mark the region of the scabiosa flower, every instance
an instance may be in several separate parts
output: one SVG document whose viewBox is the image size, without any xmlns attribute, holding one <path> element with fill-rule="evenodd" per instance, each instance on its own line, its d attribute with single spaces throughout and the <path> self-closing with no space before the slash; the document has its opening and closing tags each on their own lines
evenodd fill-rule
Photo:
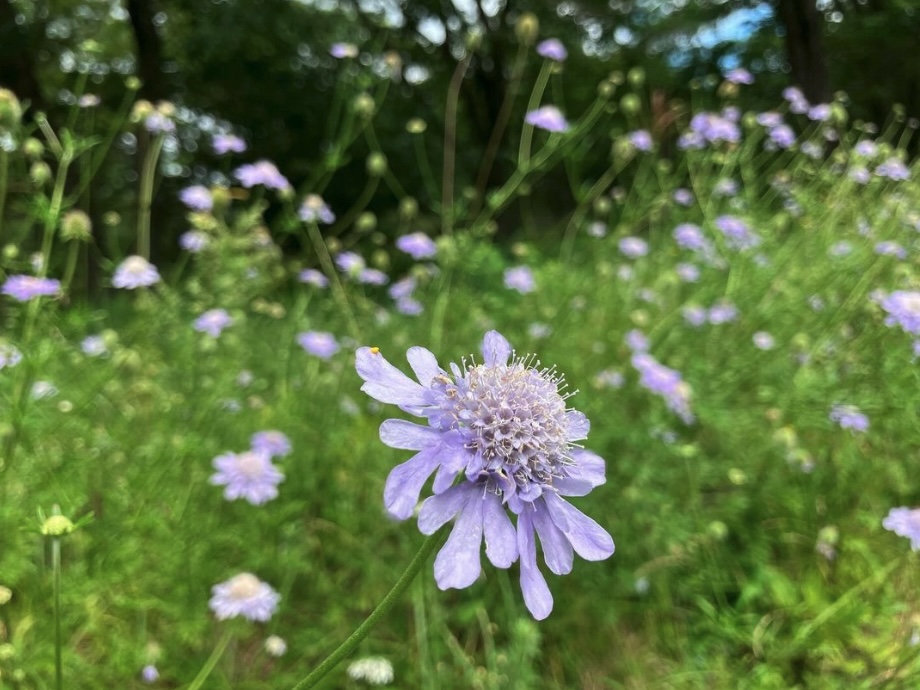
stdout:
<svg viewBox="0 0 920 690">
<path fill-rule="evenodd" d="M 883 177 L 896 181 L 901 181 L 909 179 L 910 175 L 910 171 L 902 161 L 896 158 L 890 158 L 877 166 L 874 172 L 876 176 Z"/>
<path fill-rule="evenodd" d="M 718 114 L 703 112 L 695 115 L 690 121 L 690 131 L 700 136 L 704 142 L 715 143 L 723 142 L 734 143 L 740 141 L 740 130 L 737 124 L 731 120 Z"/>
<path fill-rule="evenodd" d="M 730 70 L 725 75 L 725 79 L 731 83 L 743 85 L 749 85 L 754 83 L 754 77 L 747 69 L 738 67 Z"/>
<path fill-rule="evenodd" d="M 210 237 L 204 232 L 196 230 L 191 230 L 182 234 L 179 239 L 179 243 L 181 248 L 191 253 L 199 253 L 205 249 L 210 242 Z"/>
<path fill-rule="evenodd" d="M 234 174 L 243 186 L 249 188 L 260 185 L 283 192 L 291 188 L 289 181 L 280 172 L 274 164 L 266 160 L 261 160 L 254 164 L 248 164 L 238 167 Z"/>
<path fill-rule="evenodd" d="M 332 57 L 339 59 L 354 58 L 358 56 L 358 47 L 354 44 L 342 42 L 336 42 L 331 45 L 329 52 Z"/>
<path fill-rule="evenodd" d="M 726 302 L 721 302 L 709 308 L 708 315 L 708 320 L 711 325 L 719 325 L 736 320 L 738 316 L 738 311 L 736 307 L 730 303 Z"/>
<path fill-rule="evenodd" d="M 381 286 L 386 285 L 389 281 L 387 274 L 380 270 L 372 268 L 363 268 L 357 273 L 356 277 L 357 281 L 364 284 Z"/>
<path fill-rule="evenodd" d="M 350 663 L 347 669 L 347 673 L 350 678 L 357 681 L 364 681 L 371 685 L 386 685 L 391 683 L 394 677 L 392 664 L 386 658 L 380 657 L 366 657 L 354 661 Z"/>
<path fill-rule="evenodd" d="M 417 316 L 423 312 L 423 305 L 411 296 L 404 296 L 396 299 L 395 304 L 396 310 L 400 313 L 409 316 Z"/>
<path fill-rule="evenodd" d="M 180 201 L 192 210 L 205 212 L 210 211 L 213 207 L 213 199 L 210 190 L 206 187 L 202 185 L 194 185 L 181 190 L 179 195 Z"/>
<path fill-rule="evenodd" d="M 338 254 L 335 258 L 335 263 L 340 271 L 349 275 L 355 276 L 367 266 L 363 258 L 355 252 L 346 251 Z"/>
<path fill-rule="evenodd" d="M 663 397 L 669 409 L 676 413 L 686 424 L 691 424 L 696 420 L 690 409 L 690 400 L 691 390 L 689 384 L 683 381 L 680 373 L 660 363 L 650 354 L 646 352 L 636 352 L 631 359 L 631 363 L 640 374 L 640 385 L 652 392 Z"/>
<path fill-rule="evenodd" d="M 587 560 L 602 560 L 613 554 L 614 542 L 602 527 L 565 501 L 562 496 L 581 496 L 605 482 L 603 459 L 575 444 L 587 437 L 589 422 L 584 415 L 567 407 L 564 379 L 552 368 L 542 368 L 534 357 L 515 357 L 508 340 L 491 330 L 482 342 L 483 363 L 451 364 L 449 372 L 440 367 L 431 351 L 412 346 L 406 354 L 418 384 L 390 364 L 376 348 L 359 348 L 355 366 L 364 383 L 362 390 L 380 402 L 392 404 L 427 421 L 427 427 L 392 418 L 380 425 L 381 440 L 390 447 L 418 451 L 412 458 L 389 473 L 383 499 L 388 511 L 401 520 L 411 516 L 427 479 L 436 472 L 432 496 L 424 501 L 418 519 L 420 531 L 430 535 L 456 516 L 453 531 L 435 561 L 435 578 L 440 589 L 469 587 L 480 574 L 480 551 L 484 537 L 486 556 L 496 567 L 507 568 L 520 558 L 521 586 L 525 603 L 536 619 L 543 619 L 552 611 L 553 599 L 537 565 L 535 532 L 540 538 L 546 564 L 556 575 L 571 572 L 574 551 Z M 514 526 L 504 508 L 518 518 Z"/>
<path fill-rule="evenodd" d="M 400 250 L 410 255 L 413 259 L 418 260 L 434 257 L 437 251 L 435 243 L 429 236 L 422 232 L 415 232 L 399 237 L 396 241 L 396 247 Z"/>
<path fill-rule="evenodd" d="M 156 268 L 143 257 L 136 255 L 132 255 L 123 260 L 116 269 L 112 281 L 112 285 L 117 288 L 130 289 L 135 289 L 143 287 L 148 287 L 157 283 L 161 280 L 160 276 Z"/>
<path fill-rule="evenodd" d="M 14 367 L 20 363 L 22 359 L 22 353 L 14 346 L 12 344 L 0 342 L 0 370 Z"/>
<path fill-rule="evenodd" d="M 159 672 L 155 665 L 151 664 L 146 664 L 141 671 L 141 677 L 144 682 L 148 684 L 151 684 L 157 681 L 159 677 Z"/>
<path fill-rule="evenodd" d="M 648 242 L 640 238 L 629 236 L 621 239 L 618 244 L 620 250 L 627 258 L 639 258 L 647 255 L 649 250 Z"/>
<path fill-rule="evenodd" d="M 552 132 L 566 132 L 569 128 L 569 124 L 559 109 L 555 106 L 547 105 L 527 113 L 525 117 L 525 121 L 532 126 Z"/>
<path fill-rule="evenodd" d="M 807 115 L 808 119 L 815 121 L 824 122 L 831 118 L 831 107 L 829 104 L 823 103 L 815 105 L 808 109 Z"/>
<path fill-rule="evenodd" d="M 287 644 L 284 639 L 276 635 L 271 635 L 264 640 L 263 647 L 268 655 L 275 657 L 281 657 L 287 652 Z"/>
<path fill-rule="evenodd" d="M 681 281 L 690 283 L 697 282 L 700 277 L 700 270 L 696 265 L 687 263 L 680 263 L 675 266 L 675 273 Z"/>
<path fill-rule="evenodd" d="M 649 350 L 650 344 L 646 335 L 640 331 L 632 328 L 625 336 L 625 341 L 628 348 L 633 352 L 646 352 Z"/>
<path fill-rule="evenodd" d="M 411 296 L 416 288 L 417 282 L 415 278 L 411 276 L 407 276 L 394 283 L 388 290 L 388 294 L 392 299 L 397 300 Z"/>
<path fill-rule="evenodd" d="M 694 201 L 694 197 L 691 191 L 685 188 L 680 188 L 675 190 L 672 196 L 673 200 L 678 204 L 685 207 L 689 207 Z"/>
<path fill-rule="evenodd" d="M 305 222 L 311 223 L 314 222 L 328 225 L 333 223 L 336 217 L 324 200 L 319 195 L 313 194 L 308 194 L 304 200 L 298 212 L 298 216 Z"/>
<path fill-rule="evenodd" d="M 37 297 L 60 295 L 61 285 L 59 280 L 26 275 L 10 275 L 3 284 L 2 293 L 20 302 L 28 301 Z"/>
<path fill-rule="evenodd" d="M 217 134 L 212 139 L 212 148 L 217 155 L 224 155 L 231 152 L 236 153 L 244 153 L 247 149 L 246 142 L 240 137 L 230 134 Z"/>
<path fill-rule="evenodd" d="M 298 278 L 300 282 L 320 288 L 324 288 L 328 287 L 329 282 L 327 277 L 320 271 L 312 268 L 302 270 L 298 275 Z"/>
<path fill-rule="evenodd" d="M 314 331 L 309 331 L 298 334 L 297 339 L 298 344 L 308 353 L 323 359 L 328 359 L 338 352 L 340 347 L 334 336 L 330 332 Z"/>
<path fill-rule="evenodd" d="M 530 324 L 529 323 L 527 331 L 529 336 L 533 339 L 542 339 L 548 337 L 552 332 L 552 327 L 547 324 L 540 322 L 534 322 Z"/>
<path fill-rule="evenodd" d="M 290 440 L 283 432 L 276 430 L 267 430 L 254 433 L 250 441 L 252 450 L 267 454 L 270 458 L 287 456 L 291 452 L 292 448 Z"/>
<path fill-rule="evenodd" d="M 764 111 L 756 115 L 756 122 L 762 126 L 769 129 L 777 127 L 783 124 L 783 117 L 781 113 L 774 111 Z"/>
<path fill-rule="evenodd" d="M 736 195 L 738 190 L 737 182 L 728 178 L 724 178 L 719 180 L 713 188 L 713 193 L 718 196 L 729 197 Z"/>
<path fill-rule="evenodd" d="M 217 456 L 212 463 L 217 472 L 208 479 L 211 484 L 225 486 L 224 497 L 228 500 L 244 499 L 253 505 L 261 505 L 279 496 L 277 486 L 285 477 L 272 463 L 269 454 L 263 451 L 249 450 L 238 454 L 230 452 Z"/>
<path fill-rule="evenodd" d="M 275 612 L 280 601 L 280 595 L 269 585 L 250 573 L 244 572 L 212 587 L 212 596 L 208 605 L 219 621 L 241 616 L 250 621 L 267 622 Z"/>
<path fill-rule="evenodd" d="M 851 429 L 852 431 L 861 433 L 867 431 L 869 427 L 869 418 L 864 414 L 855 405 L 849 405 L 837 404 L 832 407 L 829 416 L 830 420 L 839 424 L 842 429 Z"/>
<path fill-rule="evenodd" d="M 517 266 L 505 270 L 503 278 L 505 287 L 509 289 L 513 289 L 522 294 L 526 294 L 535 291 L 536 285 L 533 274 L 530 268 L 526 266 Z"/>
<path fill-rule="evenodd" d="M 674 239 L 680 247 L 696 252 L 707 251 L 710 249 L 710 244 L 698 226 L 690 223 L 682 223 L 675 227 L 673 234 Z"/>
<path fill-rule="evenodd" d="M 753 232 L 744 221 L 734 216 L 724 215 L 716 218 L 715 223 L 716 227 L 725 237 L 729 246 L 738 250 L 745 250 L 753 248 L 759 245 L 761 240 L 758 235 Z"/>
<path fill-rule="evenodd" d="M 758 331 L 752 335 L 752 340 L 756 348 L 764 351 L 773 349 L 775 345 L 775 341 L 773 337 L 770 333 L 763 331 Z"/>
<path fill-rule="evenodd" d="M 855 154 L 868 158 L 874 157 L 878 151 L 878 145 L 873 140 L 867 139 L 863 139 L 858 142 L 854 148 Z"/>
<path fill-rule="evenodd" d="M 851 168 L 848 174 L 851 180 L 859 184 L 864 185 L 868 184 L 871 178 L 871 174 L 866 167 L 859 165 L 861 166 L 855 166 Z"/>
<path fill-rule="evenodd" d="M 888 515 L 883 519 L 882 524 L 885 529 L 894 532 L 896 535 L 909 538 L 911 543 L 911 549 L 914 551 L 920 550 L 920 508 L 911 509 L 906 507 L 898 507 L 890 510 Z"/>
<path fill-rule="evenodd" d="M 608 229 L 605 223 L 601 221 L 594 221 L 587 226 L 587 234 L 594 238 L 602 238 L 606 236 Z"/>
<path fill-rule="evenodd" d="M 690 305 L 682 308 L 681 312 L 685 320 L 690 325 L 694 327 L 699 327 L 706 323 L 708 313 L 706 309 L 697 305 Z"/>
<path fill-rule="evenodd" d="M 875 245 L 874 250 L 876 254 L 887 256 L 893 256 L 899 259 L 905 259 L 907 256 L 907 252 L 905 248 L 898 243 L 893 241 L 882 241 Z"/>
<path fill-rule="evenodd" d="M 832 244 L 828 251 L 829 255 L 835 257 L 840 257 L 849 255 L 853 250 L 853 245 L 849 241 L 843 240 Z"/>
<path fill-rule="evenodd" d="M 653 141 L 650 133 L 646 130 L 637 130 L 628 134 L 627 137 L 629 141 L 636 150 L 644 152 L 648 152 L 652 150 L 653 146 Z"/>
<path fill-rule="evenodd" d="M 783 90 L 783 98 L 789 103 L 791 112 L 798 114 L 802 114 L 808 112 L 810 105 L 801 90 L 796 87 L 788 87 Z"/>
<path fill-rule="evenodd" d="M 782 124 L 770 129 L 768 133 L 769 139 L 774 145 L 780 148 L 785 149 L 790 147 L 794 144 L 796 139 L 794 131 L 787 125 Z"/>
<path fill-rule="evenodd" d="M 193 323 L 193 327 L 196 331 L 205 333 L 213 338 L 217 338 L 225 328 L 233 324 L 233 319 L 225 309 L 211 309 L 200 315 Z"/>
<path fill-rule="evenodd" d="M 879 299 L 880 306 L 889 314 L 885 320 L 886 325 L 891 326 L 898 325 L 907 333 L 913 335 L 920 335 L 920 291 L 895 291 Z"/>
<path fill-rule="evenodd" d="M 606 369 L 597 373 L 593 380 L 594 385 L 599 388 L 607 388 L 618 389 L 622 387 L 625 380 L 623 375 L 619 370 L 613 369 Z"/>
<path fill-rule="evenodd" d="M 162 113 L 155 111 L 146 117 L 144 121 L 144 127 L 150 134 L 168 134 L 174 132 L 176 128 L 175 123 L 168 117 Z"/>
<path fill-rule="evenodd" d="M 824 152 L 823 146 L 819 143 L 812 141 L 807 141 L 801 145 L 801 152 L 805 155 L 815 160 L 819 159 L 823 156 Z"/>
<path fill-rule="evenodd" d="M 99 357 L 108 354 L 108 349 L 102 335 L 90 335 L 83 339 L 80 346 L 83 353 L 90 357 Z"/>
<path fill-rule="evenodd" d="M 538 44 L 535 51 L 542 57 L 558 62 L 564 62 L 567 58 L 567 50 L 560 40 L 553 38 L 548 38 Z"/>
</svg>

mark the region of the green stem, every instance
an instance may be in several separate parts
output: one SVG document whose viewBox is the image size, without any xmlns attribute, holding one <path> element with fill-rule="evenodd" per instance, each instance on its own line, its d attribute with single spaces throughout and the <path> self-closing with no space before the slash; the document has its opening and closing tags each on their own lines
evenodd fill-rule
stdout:
<svg viewBox="0 0 920 690">
<path fill-rule="evenodd" d="M 527 113 L 535 110 L 543 95 L 551 73 L 553 64 L 551 60 L 545 60 L 537 79 L 534 88 L 527 106 Z M 518 161 L 518 165 L 519 169 L 526 170 L 529 165 L 534 126 L 525 122 L 522 131 L 519 148 Z"/>
<path fill-rule="evenodd" d="M 470 50 L 458 64 L 453 76 L 449 87 L 445 111 L 444 152 L 442 180 L 442 197 L 441 204 L 442 234 L 448 235 L 452 234 L 453 214 L 453 201 L 455 166 L 457 113 L 459 94 L 462 82 L 473 55 Z"/>
<path fill-rule="evenodd" d="M 78 241 L 71 240 L 66 261 L 65 270 L 62 280 L 62 289 L 65 294 L 67 293 L 74 275 L 79 254 L 79 250 L 80 246 Z"/>
<path fill-rule="evenodd" d="M 232 632 L 228 627 L 208 659 L 196 677 L 188 687 L 187 690 L 198 690 L 204 683 L 224 653 L 232 637 Z"/>
<path fill-rule="evenodd" d="M 153 186 L 157 162 L 163 143 L 164 135 L 157 135 L 147 152 L 142 171 L 140 196 L 139 197 L 137 243 L 137 253 L 145 259 L 150 260 L 150 215 L 153 192 Z"/>
<path fill-rule="evenodd" d="M 52 539 L 53 600 L 55 648 L 55 690 L 63 690 L 62 653 L 61 608 L 60 594 L 61 590 L 61 557 L 60 538 L 56 537 Z"/>
<path fill-rule="evenodd" d="M 306 690 L 314 687 L 362 642 L 372 629 L 394 606 L 436 549 L 441 545 L 443 528 L 427 538 L 409 565 L 386 596 L 364 621 L 349 637 L 306 677 L 292 688 L 292 690 Z"/>
<path fill-rule="evenodd" d="M 8 152 L 4 149 L 0 148 L 0 233 L 2 233 L 3 225 L 3 216 L 7 192 L 9 157 Z"/>
<path fill-rule="evenodd" d="M 325 273 L 330 283 L 334 298 L 336 299 L 347 316 L 352 337 L 360 342 L 360 330 L 346 295 L 334 266 L 330 255 L 316 223 L 311 221 L 307 226 L 308 234 Z"/>
</svg>

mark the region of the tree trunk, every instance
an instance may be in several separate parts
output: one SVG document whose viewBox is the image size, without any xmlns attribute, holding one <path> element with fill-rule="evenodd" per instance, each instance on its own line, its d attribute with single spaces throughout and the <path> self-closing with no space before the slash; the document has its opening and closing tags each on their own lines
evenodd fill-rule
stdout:
<svg viewBox="0 0 920 690">
<path fill-rule="evenodd" d="M 811 103 L 827 102 L 830 98 L 831 92 L 823 47 L 823 17 L 817 8 L 815 0 L 778 0 L 778 17 L 785 30 L 787 58 L 791 66 L 793 78 Z"/>
<path fill-rule="evenodd" d="M 127 0 L 126 5 L 137 46 L 137 54 L 138 76 L 143 83 L 139 94 L 150 100 L 163 100 L 168 98 L 169 94 L 164 74 L 161 69 L 162 59 L 162 50 L 160 38 L 154 23 L 154 18 L 156 11 L 151 0 Z"/>
<path fill-rule="evenodd" d="M 35 27 L 28 25 L 20 26 L 15 23 L 16 11 L 9 0 L 0 0 L 0 85 L 13 91 L 20 100 L 30 101 L 32 111 L 45 109 L 45 105 L 35 71 L 34 57 L 37 53 L 36 37 L 43 33 L 41 26 Z"/>
</svg>

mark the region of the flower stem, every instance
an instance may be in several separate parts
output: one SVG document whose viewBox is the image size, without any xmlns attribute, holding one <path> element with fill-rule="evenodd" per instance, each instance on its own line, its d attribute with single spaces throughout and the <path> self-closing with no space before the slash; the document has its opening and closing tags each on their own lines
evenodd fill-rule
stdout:
<svg viewBox="0 0 920 690">
<path fill-rule="evenodd" d="M 228 627 L 201 670 L 196 677 L 188 687 L 187 690 L 198 690 L 209 676 L 224 653 L 232 637 L 231 629 Z"/>
<path fill-rule="evenodd" d="M 137 236 L 137 254 L 148 260 L 150 259 L 150 216 L 157 162 L 162 148 L 164 139 L 164 135 L 157 135 L 149 147 L 142 168 L 140 191 L 138 203 Z"/>
<path fill-rule="evenodd" d="M 350 636 L 304 679 L 294 686 L 291 690 L 307 690 L 314 687 L 362 642 L 372 629 L 393 607 L 442 541 L 443 529 L 427 538 L 409 565 L 388 593 L 379 604 Z"/>
<path fill-rule="evenodd" d="M 54 622 L 55 656 L 55 690 L 63 690 L 62 653 L 61 610 L 61 538 L 56 536 L 52 541 L 53 598 Z"/>
</svg>

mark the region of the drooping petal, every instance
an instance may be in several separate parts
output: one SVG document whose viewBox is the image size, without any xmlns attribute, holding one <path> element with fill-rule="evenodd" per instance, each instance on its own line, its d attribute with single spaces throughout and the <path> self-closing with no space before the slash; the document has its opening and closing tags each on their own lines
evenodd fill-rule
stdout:
<svg viewBox="0 0 920 690">
<path fill-rule="evenodd" d="M 553 606 L 553 599 L 546 582 L 536 563 L 536 549 L 530 511 L 525 510 L 518 516 L 517 531 L 518 548 L 520 556 L 520 580 L 522 592 L 526 606 L 536 620 L 543 620 L 551 613 Z"/>
<path fill-rule="evenodd" d="M 483 533 L 482 514 L 482 505 L 478 495 L 478 488 L 466 484 L 463 489 L 467 499 L 464 504 L 447 541 L 436 557 L 434 567 L 435 581 L 441 590 L 453 588 L 461 589 L 470 586 L 478 577 L 481 571 L 480 554 Z"/>
<path fill-rule="evenodd" d="M 434 428 L 422 426 L 404 420 L 390 419 L 384 421 L 380 426 L 379 432 L 381 441 L 386 445 L 392 448 L 408 450 L 420 450 L 440 443 L 442 432 Z"/>
<path fill-rule="evenodd" d="M 484 359 L 484 364 L 489 367 L 497 366 L 506 364 L 511 355 L 512 349 L 509 342 L 500 334 L 496 331 L 492 330 L 485 334 L 482 345 L 482 352 Z"/>
<path fill-rule="evenodd" d="M 566 536 L 574 549 L 582 558 L 592 561 L 604 560 L 614 553 L 615 547 L 611 536 L 593 520 L 565 501 L 557 496 L 547 492 L 543 497 L 553 522 Z"/>
<path fill-rule="evenodd" d="M 386 481 L 384 492 L 384 504 L 388 511 L 398 519 L 405 519 L 411 516 L 414 509 L 418 502 L 420 492 L 425 483 L 438 466 L 439 462 L 436 450 L 430 448 L 421 451 L 404 463 L 400 464 L 391 471 Z"/>
<path fill-rule="evenodd" d="M 362 347 L 356 351 L 356 369 L 359 375 L 365 382 L 360 389 L 380 402 L 394 404 L 404 407 L 419 407 L 425 405 L 424 388 L 404 374 L 386 360 L 376 348 Z"/>
<path fill-rule="evenodd" d="M 441 374 L 442 372 L 437 362 L 435 355 L 425 348 L 417 346 L 412 346 L 407 352 L 407 359 L 420 384 L 425 387 L 429 387 L 433 379 Z"/>
<path fill-rule="evenodd" d="M 487 492 L 482 496 L 483 506 L 482 517 L 486 547 L 486 554 L 492 564 L 500 568 L 509 568 L 518 558 L 517 540 L 514 527 L 511 521 L 502 505 L 500 497 L 496 493 Z"/>
<path fill-rule="evenodd" d="M 459 513 L 467 500 L 469 487 L 465 484 L 451 488 L 440 494 L 429 497 L 423 503 L 419 513 L 418 523 L 419 529 L 423 534 L 429 535 L 435 532 Z"/>
<path fill-rule="evenodd" d="M 590 422 L 584 414 L 575 410 L 567 410 L 565 416 L 567 426 L 566 437 L 569 442 L 572 442 L 586 439 L 590 430 Z"/>
<path fill-rule="evenodd" d="M 541 544 L 545 562 L 550 571 L 558 575 L 564 575 L 572 571 L 574 557 L 572 545 L 566 537 L 555 524 L 550 517 L 544 504 L 537 502 L 532 513 L 532 520 Z"/>
<path fill-rule="evenodd" d="M 594 488 L 605 483 L 605 464 L 604 460 L 592 452 L 582 449 L 572 449 L 570 452 L 573 462 L 565 467 L 566 476 L 554 480 L 553 485 L 559 494 L 565 496 L 582 496 L 587 494 Z"/>
</svg>

